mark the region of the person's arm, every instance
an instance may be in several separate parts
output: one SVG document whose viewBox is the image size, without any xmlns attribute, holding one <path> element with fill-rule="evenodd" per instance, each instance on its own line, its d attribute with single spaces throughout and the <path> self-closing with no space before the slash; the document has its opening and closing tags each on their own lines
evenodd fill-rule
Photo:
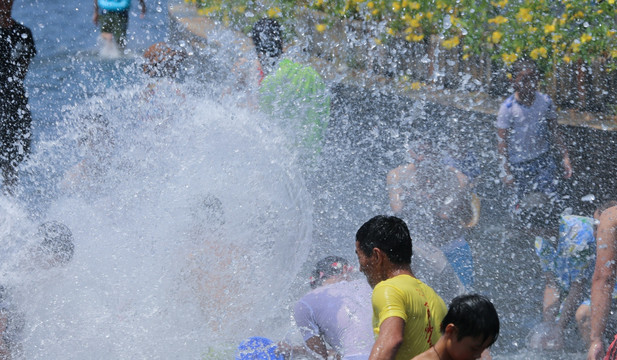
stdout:
<svg viewBox="0 0 617 360">
<path fill-rule="evenodd" d="M 399 213 L 403 207 L 403 203 L 401 197 L 403 192 L 402 187 L 400 183 L 400 175 L 399 168 L 389 171 L 387 178 L 387 186 L 391 208 L 394 213 Z"/>
<path fill-rule="evenodd" d="M 571 284 L 569 292 L 564 301 L 562 306 L 561 313 L 558 323 L 558 328 L 561 336 L 562 335 L 569 322 L 573 320 L 577 309 L 582 300 L 585 281 L 579 279 L 575 281 Z"/>
<path fill-rule="evenodd" d="M 94 10 L 93 17 L 92 19 L 95 26 L 98 26 L 99 9 L 98 4 L 98 0 L 94 0 Z"/>
<path fill-rule="evenodd" d="M 600 217 L 600 222 L 597 229 L 596 240 L 596 262 L 594 274 L 592 279 L 591 294 L 591 315 L 590 344 L 587 357 L 588 360 L 594 360 L 603 358 L 603 335 L 606 328 L 606 321 L 611 303 L 611 296 L 615 283 L 615 277 L 617 250 L 616 240 L 617 214 L 617 207 L 613 207 L 604 211 Z"/>
<path fill-rule="evenodd" d="M 403 338 L 405 322 L 402 318 L 394 316 L 384 320 L 379 328 L 379 334 L 372 349 L 369 360 L 393 360 L 403 342 Z"/>
<path fill-rule="evenodd" d="M 559 151 L 562 158 L 562 162 L 564 171 L 564 178 L 569 179 L 572 175 L 573 172 L 567 148 L 564 143 L 562 135 L 557 122 L 556 117 L 552 117 L 554 118 L 548 119 L 548 123 L 549 129 L 552 135 L 552 139 L 555 145 Z"/>
<path fill-rule="evenodd" d="M 513 183 L 514 179 L 511 174 L 507 155 L 508 151 L 508 145 L 507 141 L 508 131 L 507 129 L 498 128 L 497 131 L 497 147 L 499 158 L 500 166 L 499 170 L 499 174 L 504 184 L 509 185 Z"/>
<path fill-rule="evenodd" d="M 140 17 L 143 18 L 145 17 L 147 7 L 146 9 L 146 7 L 145 0 L 139 0 L 139 4 L 141 11 Z"/>
</svg>

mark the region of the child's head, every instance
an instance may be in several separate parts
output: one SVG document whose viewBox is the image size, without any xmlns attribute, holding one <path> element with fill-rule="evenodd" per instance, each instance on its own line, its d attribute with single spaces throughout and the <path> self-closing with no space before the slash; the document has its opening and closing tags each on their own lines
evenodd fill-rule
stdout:
<svg viewBox="0 0 617 360">
<path fill-rule="evenodd" d="M 150 46 L 144 53 L 145 62 L 142 66 L 145 73 L 152 77 L 176 77 L 178 71 L 182 63 L 186 58 L 186 53 L 183 51 L 173 49 L 164 42 L 159 42 Z"/>
<path fill-rule="evenodd" d="M 38 247 L 38 252 L 40 256 L 39 260 L 43 267 L 52 267 L 66 264 L 72 259 L 74 252 L 73 236 L 71 230 L 65 225 L 57 221 L 50 221 L 44 223 L 39 226 L 38 232 L 41 242 Z"/>
<path fill-rule="evenodd" d="M 514 63 L 512 70 L 513 76 L 513 82 L 514 90 L 520 93 L 521 92 L 535 91 L 538 85 L 539 77 L 537 67 L 534 62 L 527 59 L 521 59 Z"/>
<path fill-rule="evenodd" d="M 282 43 L 282 32 L 280 24 L 275 19 L 266 18 L 258 20 L 254 26 L 250 34 L 255 46 L 257 53 L 260 57 L 273 58 L 279 57 L 282 53 L 283 48 Z"/>
<path fill-rule="evenodd" d="M 459 359 L 477 359 L 483 351 L 490 346 L 497 340 L 499 333 L 499 320 L 498 315 L 494 306 L 486 297 L 476 294 L 458 296 L 452 300 L 448 312 L 442 321 L 440 329 L 443 337 L 444 335 L 449 339 L 447 347 L 450 354 L 458 354 L 452 358 Z"/>
</svg>

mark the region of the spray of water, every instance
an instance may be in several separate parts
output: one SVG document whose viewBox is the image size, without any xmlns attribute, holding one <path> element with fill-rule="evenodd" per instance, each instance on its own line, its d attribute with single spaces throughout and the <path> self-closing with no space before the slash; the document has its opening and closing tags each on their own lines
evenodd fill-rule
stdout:
<svg viewBox="0 0 617 360">
<path fill-rule="evenodd" d="M 25 172 L 30 176 L 21 194 L 27 201 L 0 199 L 2 242 L 7 251 L 1 272 L 24 316 L 23 351 L 27 358 L 97 359 L 173 358 L 228 357 L 231 348 L 246 336 L 261 335 L 281 338 L 288 328 L 286 308 L 289 288 L 307 257 L 312 229 L 312 209 L 303 179 L 295 165 L 291 147 L 276 127 L 250 109 L 219 101 L 163 79 L 148 88 L 144 83 L 95 97 L 63 110 L 65 120 L 54 140 L 43 140 Z M 67 266 L 49 269 L 23 266 L 29 255 L 22 250 L 36 241 L 32 235 L 39 221 L 57 219 L 71 228 L 75 243 L 75 256 Z"/>
</svg>

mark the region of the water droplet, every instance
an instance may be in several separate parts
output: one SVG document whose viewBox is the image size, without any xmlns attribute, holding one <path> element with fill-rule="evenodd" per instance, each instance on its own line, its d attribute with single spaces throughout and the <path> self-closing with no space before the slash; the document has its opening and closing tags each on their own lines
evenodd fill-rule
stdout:
<svg viewBox="0 0 617 360">
<path fill-rule="evenodd" d="M 583 196 L 580 201 L 591 202 L 595 201 L 595 195 L 591 194 L 590 194 Z"/>
</svg>

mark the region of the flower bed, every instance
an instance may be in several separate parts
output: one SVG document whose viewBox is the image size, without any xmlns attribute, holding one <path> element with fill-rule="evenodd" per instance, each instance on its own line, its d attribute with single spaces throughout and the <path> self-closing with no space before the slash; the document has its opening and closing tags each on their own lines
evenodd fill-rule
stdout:
<svg viewBox="0 0 617 360">
<path fill-rule="evenodd" d="M 318 52 L 328 57 L 343 54 L 346 62 L 361 66 L 375 66 L 367 62 L 379 62 L 395 75 L 412 77 L 421 81 L 436 80 L 434 72 L 436 67 L 443 73 L 442 86 L 460 86 L 461 73 L 471 74 L 485 86 L 494 87 L 497 75 L 506 76 L 509 65 L 521 57 L 528 57 L 534 59 L 545 75 L 545 87 L 560 106 L 606 111 L 617 101 L 614 89 L 617 84 L 617 7 L 614 0 L 595 1 L 589 0 L 415 0 L 264 0 L 260 1 L 248 0 L 186 0 L 195 3 L 201 14 L 220 18 L 226 24 L 247 31 L 257 19 L 266 16 L 280 18 L 290 31 L 296 30 L 292 36 L 317 38 L 331 35 L 339 41 L 344 32 L 348 49 L 354 47 L 353 41 L 359 41 L 364 48 L 374 45 L 386 45 L 389 49 L 365 53 L 358 58 L 359 45 L 353 51 L 336 49 L 331 46 L 318 46 L 319 41 L 311 40 Z M 378 51 L 388 56 L 386 60 L 374 59 Z M 421 60 L 425 64 L 428 55 L 428 66 L 414 64 Z M 300 30 L 296 29 L 296 23 L 304 23 Z"/>
</svg>

